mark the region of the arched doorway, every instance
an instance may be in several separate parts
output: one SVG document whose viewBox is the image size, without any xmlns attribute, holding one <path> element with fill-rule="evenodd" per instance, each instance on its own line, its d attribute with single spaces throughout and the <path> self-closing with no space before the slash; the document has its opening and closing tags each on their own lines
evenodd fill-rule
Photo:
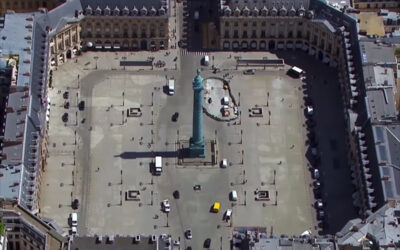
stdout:
<svg viewBox="0 0 400 250">
<path fill-rule="evenodd" d="M 268 45 L 269 50 L 274 50 L 275 48 L 275 41 L 272 40 L 268 42 L 270 43 L 268 44 L 269 46 Z"/>
<path fill-rule="evenodd" d="M 145 50 L 147 50 L 147 41 L 146 40 L 142 40 L 140 43 L 140 49 Z"/>
<path fill-rule="evenodd" d="M 71 51 L 69 48 L 66 52 L 66 58 L 69 59 L 71 58 Z"/>
</svg>

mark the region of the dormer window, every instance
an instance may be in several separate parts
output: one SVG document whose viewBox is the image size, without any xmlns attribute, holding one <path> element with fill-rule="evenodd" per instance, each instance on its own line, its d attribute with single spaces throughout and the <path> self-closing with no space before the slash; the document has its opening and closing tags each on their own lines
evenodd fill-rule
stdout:
<svg viewBox="0 0 400 250">
<path fill-rule="evenodd" d="M 293 5 L 292 7 L 289 11 L 289 16 L 295 16 L 296 12 L 295 8 L 294 7 Z"/>
<path fill-rule="evenodd" d="M 145 16 L 147 15 L 147 8 L 143 6 L 143 7 L 140 11 L 140 15 Z"/>
<path fill-rule="evenodd" d="M 224 15 L 226 16 L 230 16 L 232 13 L 231 9 L 228 7 L 230 6 L 224 8 Z"/>
<path fill-rule="evenodd" d="M 155 16 L 157 12 L 155 8 L 152 6 L 149 12 L 149 13 L 151 16 Z"/>
<path fill-rule="evenodd" d="M 305 9 L 302 5 L 298 10 L 298 15 L 302 17 L 302 15 L 303 17 L 305 13 Z"/>
<path fill-rule="evenodd" d="M 245 16 L 249 16 L 250 12 L 249 8 L 246 6 L 243 10 L 243 15 Z"/>
<path fill-rule="evenodd" d="M 162 6 L 158 11 L 159 15 L 164 15 L 165 14 L 165 10 Z"/>
<path fill-rule="evenodd" d="M 88 5 L 85 10 L 85 14 L 87 15 L 91 15 L 92 13 L 92 8 Z"/>
<path fill-rule="evenodd" d="M 104 14 L 105 16 L 109 16 L 111 13 L 111 11 L 109 7 L 107 5 L 106 8 L 104 10 Z"/>
<path fill-rule="evenodd" d="M 102 12 L 100 7 L 98 5 L 95 11 L 96 16 L 97 15 L 101 15 L 101 11 Z"/>
<path fill-rule="evenodd" d="M 253 7 L 255 8 L 252 10 L 252 16 L 257 17 L 259 15 L 259 11 L 257 7 Z"/>
<path fill-rule="evenodd" d="M 114 11 L 113 9 L 113 15 L 115 16 L 119 16 L 120 14 L 120 9 L 118 7 L 115 7 Z"/>
<path fill-rule="evenodd" d="M 261 15 L 263 16 L 267 16 L 269 11 L 268 10 L 268 9 L 265 5 L 261 10 Z"/>
<path fill-rule="evenodd" d="M 135 6 L 132 10 L 131 14 L 134 16 L 136 16 L 140 13 L 139 12 L 137 8 Z"/>
<path fill-rule="evenodd" d="M 239 16 L 241 12 L 239 8 L 237 6 L 234 12 L 234 15 L 237 16 Z"/>
<path fill-rule="evenodd" d="M 282 16 L 286 16 L 287 14 L 287 8 L 286 10 L 285 6 L 281 6 L 283 7 L 279 10 L 279 15 Z"/>
<path fill-rule="evenodd" d="M 272 16 L 276 16 L 278 12 L 276 8 L 277 7 L 273 7 L 270 12 L 271 17 Z"/>
<path fill-rule="evenodd" d="M 129 15 L 129 10 L 127 6 L 125 6 L 122 11 L 122 14 L 125 16 Z"/>
</svg>

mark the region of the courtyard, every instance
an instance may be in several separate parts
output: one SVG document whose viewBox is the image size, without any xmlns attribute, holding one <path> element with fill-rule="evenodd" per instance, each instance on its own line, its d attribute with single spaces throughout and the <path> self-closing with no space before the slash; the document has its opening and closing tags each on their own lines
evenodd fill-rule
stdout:
<svg viewBox="0 0 400 250">
<path fill-rule="evenodd" d="M 86 52 L 76 62 L 72 60 L 53 71 L 53 87 L 50 91 L 51 107 L 48 134 L 48 147 L 49 155 L 41 185 L 40 214 L 53 218 L 68 231 L 68 217 L 73 210 L 70 205 L 74 199 L 79 199 L 78 220 L 78 234 L 128 235 L 141 234 L 145 235 L 167 233 L 180 240 L 182 245 L 200 249 L 205 239 L 210 238 L 213 250 L 221 245 L 227 250 L 234 226 L 264 226 L 274 234 L 300 234 L 307 230 L 317 233 L 317 221 L 313 207 L 312 182 L 307 166 L 305 141 L 306 137 L 303 98 L 302 81 L 286 76 L 287 65 L 281 69 L 277 68 L 257 69 L 254 75 L 244 75 L 242 68 L 236 69 L 235 56 L 275 58 L 273 54 L 261 53 L 214 53 L 209 67 L 201 67 L 200 62 L 203 55 L 198 53 L 171 54 L 167 57 L 163 53 L 137 52 L 100 53 Z M 178 157 L 179 143 L 190 138 L 192 131 L 192 118 L 193 100 L 192 81 L 198 68 L 202 68 L 202 78 L 217 76 L 229 80 L 232 95 L 237 103 L 240 117 L 232 121 L 218 121 L 204 115 L 204 139 L 216 143 L 216 161 L 215 165 L 179 164 Z M 119 61 L 146 58 L 150 56 L 166 60 L 166 68 L 130 68 L 119 66 Z M 149 168 L 157 155 L 163 156 L 163 173 L 159 176 L 153 176 Z M 163 92 L 167 79 L 175 78 L 175 94 L 170 97 Z M 160 203 L 167 198 L 171 205 L 170 213 L 162 213 Z M 140 108 L 141 115 L 134 117 L 126 115 L 129 108 Z M 137 191 L 141 196 L 135 200 L 126 199 L 127 191 Z M 221 210 L 217 213 L 209 213 L 213 202 L 220 202 Z M 193 240 L 184 239 L 184 231 L 189 228 L 193 231 Z M 224 213 L 229 208 L 233 210 L 231 221 L 224 220 Z M 230 200 L 231 190 L 237 190 L 238 198 L 236 202 Z M 267 199 L 257 199 L 259 191 L 267 191 Z M 219 162 L 227 158 L 228 168 L 220 168 Z M 212 73 L 211 64 L 223 70 L 217 74 Z M 254 108 L 262 111 L 262 115 L 254 116 L 250 110 Z M 79 110 L 78 105 L 82 101 L 86 102 L 84 110 Z M 180 114 L 176 122 L 171 119 L 176 111 Z M 68 122 L 63 122 L 61 117 L 68 112 Z M 174 191 L 180 191 L 179 199 L 173 196 Z M 194 185 L 200 185 L 202 190 L 194 190 Z M 64 108 L 65 102 L 69 102 L 69 109 Z M 175 65 L 174 57 L 180 58 Z M 63 95 L 68 91 L 68 99 Z"/>
</svg>

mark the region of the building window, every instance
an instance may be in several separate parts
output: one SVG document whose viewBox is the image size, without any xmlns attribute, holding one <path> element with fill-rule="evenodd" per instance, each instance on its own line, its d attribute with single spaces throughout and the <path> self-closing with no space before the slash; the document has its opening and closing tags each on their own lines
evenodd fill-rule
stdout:
<svg viewBox="0 0 400 250">
<path fill-rule="evenodd" d="M 234 27 L 238 27 L 238 22 L 234 22 Z"/>
<path fill-rule="evenodd" d="M 256 30 L 253 30 L 252 33 L 252 38 L 257 38 L 257 34 Z"/>
<path fill-rule="evenodd" d="M 241 37 L 245 38 L 249 38 L 248 37 L 247 31 L 243 31 L 243 36 Z"/>
<path fill-rule="evenodd" d="M 297 31 L 297 38 L 302 38 L 302 31 Z"/>
<path fill-rule="evenodd" d="M 229 31 L 227 30 L 225 30 L 224 38 L 229 38 Z"/>
<path fill-rule="evenodd" d="M 293 37 L 293 33 L 294 32 L 290 31 L 288 33 L 288 38 L 292 38 Z"/>
<path fill-rule="evenodd" d="M 225 22 L 225 27 L 229 27 L 229 22 Z"/>
<path fill-rule="evenodd" d="M 252 25 L 254 27 L 258 26 L 257 25 L 257 22 L 253 22 Z"/>
<path fill-rule="evenodd" d="M 261 24 L 262 27 L 265 27 L 266 26 L 266 22 L 264 20 Z"/>
<path fill-rule="evenodd" d="M 265 38 L 266 36 L 265 30 L 262 30 L 261 33 L 261 38 Z"/>
<path fill-rule="evenodd" d="M 238 38 L 238 30 L 234 30 L 234 35 L 233 36 L 234 38 Z"/>
<path fill-rule="evenodd" d="M 243 24 L 244 27 L 247 27 L 248 25 L 247 21 L 246 23 L 245 21 Z"/>
</svg>

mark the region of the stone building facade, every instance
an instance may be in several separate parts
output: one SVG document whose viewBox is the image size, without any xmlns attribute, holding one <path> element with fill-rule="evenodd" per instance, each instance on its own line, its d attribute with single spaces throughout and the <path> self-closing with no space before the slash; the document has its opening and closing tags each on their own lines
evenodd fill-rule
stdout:
<svg viewBox="0 0 400 250">
<path fill-rule="evenodd" d="M 50 10 L 58 6 L 64 2 L 66 1 L 64 0 L 0 0 L 0 13 L 4 14 L 7 10 L 12 10 L 16 12 L 29 12 L 36 11 L 40 8 L 45 8 Z"/>
<path fill-rule="evenodd" d="M 53 66 L 61 64 L 76 54 L 80 49 L 97 50 L 103 51 L 112 50 L 154 50 L 167 49 L 169 45 L 168 20 L 169 22 L 169 1 L 148 1 L 141 7 L 137 7 L 132 2 L 130 6 L 124 5 L 120 5 L 119 1 L 102 1 L 98 2 L 89 0 L 80 0 L 81 8 L 75 15 L 75 19 L 69 20 L 64 26 L 57 30 L 50 40 L 50 45 L 51 65 Z"/>
<path fill-rule="evenodd" d="M 394 11 L 400 11 L 400 2 L 397 0 L 384 0 L 386 1 L 378 0 L 354 0 L 353 3 L 353 7 L 362 11 L 377 11 L 381 9 L 386 9 Z"/>
<path fill-rule="evenodd" d="M 265 3 L 259 0 L 259 5 L 252 1 L 246 4 L 247 1 L 231 1 L 230 5 L 221 4 L 221 13 L 219 27 L 219 32 L 220 36 L 219 43 L 220 48 L 224 50 L 264 50 L 287 49 L 302 49 L 312 55 L 317 57 L 325 62 L 336 66 L 338 62 L 342 46 L 342 37 L 337 34 L 336 30 L 329 22 L 322 20 L 314 20 L 314 12 L 308 9 L 308 1 L 290 1 L 280 5 L 274 5 L 268 6 L 271 2 Z"/>
</svg>

